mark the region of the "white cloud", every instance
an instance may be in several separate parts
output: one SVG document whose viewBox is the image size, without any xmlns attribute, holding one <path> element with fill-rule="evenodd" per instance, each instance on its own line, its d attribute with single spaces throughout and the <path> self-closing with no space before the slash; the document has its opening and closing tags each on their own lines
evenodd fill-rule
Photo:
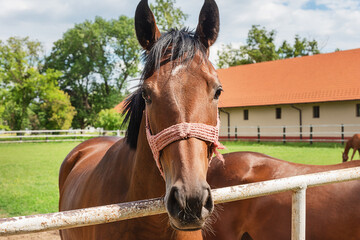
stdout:
<svg viewBox="0 0 360 240">
<path fill-rule="evenodd" d="M 245 42 L 246 37 L 251 25 L 258 24 L 269 30 L 275 29 L 278 32 L 276 38 L 278 43 L 284 40 L 292 42 L 296 34 L 311 39 L 316 39 L 323 48 L 322 50 L 326 52 L 334 51 L 336 47 L 342 49 L 360 48 L 360 43 L 359 39 L 360 3 L 356 0 L 320 0 L 313 2 L 317 6 L 321 5 L 321 8 L 310 9 L 305 7 L 309 2 L 309 0 L 300 0 L 296 1 L 284 0 L 269 0 L 237 1 L 226 0 L 225 3 L 219 3 L 220 11 L 222 14 L 222 35 L 219 40 L 226 43 L 233 42 Z"/>
<path fill-rule="evenodd" d="M 278 42 L 285 40 L 292 41 L 296 33 L 309 39 L 316 38 L 325 52 L 334 51 L 335 48 L 348 49 L 360 47 L 360 36 L 359 32 L 360 20 L 360 1 L 356 0 L 248 0 L 218 0 L 221 19 L 221 29 L 219 39 L 211 53 L 212 57 L 221 44 L 234 43 L 244 43 L 251 25 L 259 24 L 269 30 L 276 29 Z M 82 22 L 86 19 L 93 19 L 97 15 L 108 19 L 115 18 L 123 14 L 132 17 L 138 1 L 130 0 L 105 0 L 101 1 L 89 0 L 0 0 L 0 39 L 4 40 L 12 36 L 27 36 L 42 41 L 49 50 L 52 43 L 61 37 L 64 32 L 75 24 Z M 196 28 L 198 17 L 203 1 L 183 0 L 177 0 L 177 5 L 190 15 L 187 25 L 192 29 Z M 318 6 L 313 8 L 310 6 Z"/>
</svg>

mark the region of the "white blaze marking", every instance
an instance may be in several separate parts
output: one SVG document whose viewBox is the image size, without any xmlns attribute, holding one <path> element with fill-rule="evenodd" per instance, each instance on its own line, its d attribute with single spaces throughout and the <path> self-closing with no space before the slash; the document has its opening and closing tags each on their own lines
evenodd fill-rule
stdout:
<svg viewBox="0 0 360 240">
<path fill-rule="evenodd" d="M 182 69 L 186 67 L 185 65 L 179 65 L 175 67 L 172 71 L 171 75 L 174 76 Z"/>
</svg>

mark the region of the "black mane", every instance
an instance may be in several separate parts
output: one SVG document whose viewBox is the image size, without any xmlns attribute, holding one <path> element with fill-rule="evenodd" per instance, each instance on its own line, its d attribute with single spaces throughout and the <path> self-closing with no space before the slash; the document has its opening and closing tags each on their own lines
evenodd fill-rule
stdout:
<svg viewBox="0 0 360 240">
<path fill-rule="evenodd" d="M 179 64 L 189 63 L 199 51 L 206 59 L 206 49 L 194 32 L 185 29 L 179 30 L 173 29 L 168 32 L 163 34 L 154 45 L 149 52 L 145 52 L 143 56 L 145 65 L 141 77 L 141 81 L 138 89 L 125 100 L 125 104 L 123 114 L 126 114 L 123 124 L 129 122 L 126 134 L 126 141 L 130 146 L 131 148 L 136 149 L 139 130 L 143 112 L 145 108 L 145 102 L 142 96 L 142 85 L 143 81 L 153 75 L 155 71 L 159 69 L 164 64 L 170 62 L 174 62 L 173 68 L 174 67 Z"/>
</svg>

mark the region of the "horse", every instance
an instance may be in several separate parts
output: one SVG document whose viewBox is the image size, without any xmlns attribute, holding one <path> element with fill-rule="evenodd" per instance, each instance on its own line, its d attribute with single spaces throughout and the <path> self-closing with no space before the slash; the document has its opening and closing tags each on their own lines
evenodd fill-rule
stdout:
<svg viewBox="0 0 360 240">
<path fill-rule="evenodd" d="M 282 193 L 228 203 L 220 204 L 221 208 L 218 212 L 218 220 L 211 226 L 214 234 L 207 234 L 204 238 L 208 240 L 267 240 L 271 239 L 282 240 L 291 239 L 291 191 Z M 333 240 L 344 239 L 351 240 L 360 239 L 360 229 L 358 225 L 360 221 L 360 181 L 356 180 L 348 182 L 331 184 L 307 189 L 306 206 L 306 239 L 310 240 L 319 239 Z M 214 159 L 208 171 L 207 181 L 213 189 L 236 185 L 251 183 L 293 176 L 360 166 L 360 160 L 333 165 L 310 165 L 293 163 L 277 159 L 260 153 L 248 152 L 235 152 L 223 155 L 225 162 Z"/>
<path fill-rule="evenodd" d="M 135 27 L 137 39 L 144 50 L 144 67 L 139 88 L 126 100 L 125 109 L 128 126 L 126 137 L 122 139 L 114 137 L 101 137 L 88 140 L 80 144 L 69 153 L 61 165 L 59 175 L 59 209 L 62 211 L 159 197 L 163 196 L 167 214 L 153 216 L 119 222 L 62 230 L 60 234 L 62 239 L 157 239 L 202 239 L 201 229 L 206 228 L 212 216 L 214 206 L 210 187 L 206 180 L 208 166 L 213 154 L 218 154 L 217 149 L 221 147 L 218 141 L 219 124 L 218 113 L 218 101 L 222 88 L 214 68 L 208 59 L 210 46 L 216 41 L 219 30 L 219 10 L 214 0 L 205 0 L 199 15 L 199 21 L 195 31 L 174 29 L 162 34 L 158 30 L 154 16 L 149 7 L 147 0 L 141 0 L 136 8 L 135 17 Z"/>
<path fill-rule="evenodd" d="M 353 153 L 351 159 L 352 162 L 354 156 L 357 150 L 358 151 L 360 155 L 360 134 L 354 134 L 347 142 L 342 156 L 343 158 L 343 162 L 346 162 L 348 159 L 348 155 L 350 148 L 353 148 Z"/>
</svg>

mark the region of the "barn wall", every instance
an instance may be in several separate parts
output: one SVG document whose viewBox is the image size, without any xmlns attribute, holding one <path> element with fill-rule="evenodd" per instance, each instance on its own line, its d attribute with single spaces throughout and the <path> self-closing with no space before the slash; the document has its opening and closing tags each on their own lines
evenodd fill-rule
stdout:
<svg viewBox="0 0 360 240">
<path fill-rule="evenodd" d="M 292 105 L 302 110 L 303 137 L 310 137 L 310 129 L 309 125 L 313 125 L 313 137 L 327 137 L 329 138 L 341 136 L 341 126 L 316 126 L 319 125 L 336 125 L 345 124 L 345 137 L 351 136 L 356 132 L 360 132 L 360 126 L 346 126 L 346 124 L 360 124 L 360 117 L 356 117 L 356 104 L 360 104 L 360 100 L 350 101 L 301 104 L 285 105 L 262 106 L 227 108 L 220 109 L 230 114 L 230 136 L 235 138 L 235 127 L 237 127 L 237 136 L 242 137 L 253 137 L 257 136 L 257 126 L 259 126 L 262 137 L 283 136 L 283 126 L 286 126 L 286 135 L 289 137 L 300 137 L 299 118 L 299 111 L 293 108 Z M 221 127 L 220 136 L 224 137 L 228 135 L 228 123 L 227 114 L 220 111 Z M 313 106 L 320 106 L 320 118 L 313 118 Z M 281 119 L 276 119 L 276 108 L 281 108 Z M 247 108 L 249 112 L 249 120 L 244 120 L 244 111 Z"/>
</svg>

